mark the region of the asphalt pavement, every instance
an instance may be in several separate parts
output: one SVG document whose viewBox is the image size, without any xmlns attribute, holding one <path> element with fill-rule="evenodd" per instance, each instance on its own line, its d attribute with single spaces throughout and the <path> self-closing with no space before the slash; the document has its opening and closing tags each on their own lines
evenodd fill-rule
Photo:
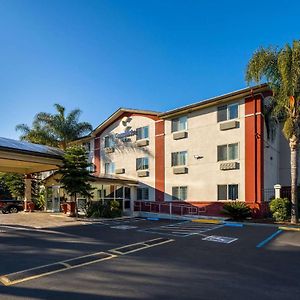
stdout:
<svg viewBox="0 0 300 300">
<path fill-rule="evenodd" d="M 165 220 L 153 221 L 137 218 L 132 220 L 112 221 L 80 224 L 71 226 L 38 229 L 0 225 L 0 299 L 155 299 L 297 299 L 300 294 L 299 280 L 300 276 L 299 260 L 300 256 L 300 232 L 290 232 L 280 231 L 275 227 L 246 225 L 241 227 L 231 227 L 215 224 L 196 224 L 192 222 L 177 222 Z"/>
</svg>

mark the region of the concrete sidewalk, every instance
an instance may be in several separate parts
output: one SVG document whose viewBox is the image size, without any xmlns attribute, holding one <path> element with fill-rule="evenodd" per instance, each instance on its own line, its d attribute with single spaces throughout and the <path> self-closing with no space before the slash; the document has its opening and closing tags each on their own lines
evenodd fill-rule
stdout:
<svg viewBox="0 0 300 300">
<path fill-rule="evenodd" d="M 22 226 L 26 227 L 39 228 L 47 228 L 65 226 L 76 225 L 83 224 L 83 222 L 75 218 L 69 217 L 62 213 L 40 212 L 21 212 L 13 214 L 4 214 L 0 213 L 0 225 Z"/>
</svg>

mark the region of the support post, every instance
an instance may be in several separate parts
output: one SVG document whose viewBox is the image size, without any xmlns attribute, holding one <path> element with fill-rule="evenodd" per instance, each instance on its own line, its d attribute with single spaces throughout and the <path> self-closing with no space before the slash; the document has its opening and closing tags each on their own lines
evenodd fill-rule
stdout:
<svg viewBox="0 0 300 300">
<path fill-rule="evenodd" d="M 275 199 L 281 198 L 281 185 L 280 184 L 276 184 L 275 186 L 274 184 L 275 194 Z"/>
<path fill-rule="evenodd" d="M 31 196 L 32 191 L 31 190 L 32 182 L 32 178 L 31 174 L 26 174 L 25 177 L 25 188 L 24 207 L 24 211 L 27 212 L 29 211 L 29 205 L 27 205 L 31 202 L 32 198 L 32 194 Z"/>
</svg>

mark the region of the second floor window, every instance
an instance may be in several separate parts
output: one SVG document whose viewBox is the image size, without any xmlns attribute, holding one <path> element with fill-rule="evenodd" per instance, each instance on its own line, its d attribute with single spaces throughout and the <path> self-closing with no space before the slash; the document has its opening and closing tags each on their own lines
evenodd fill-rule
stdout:
<svg viewBox="0 0 300 300">
<path fill-rule="evenodd" d="M 218 107 L 217 114 L 217 121 L 220 122 L 224 121 L 238 118 L 238 103 L 232 103 L 234 104 L 225 105 Z"/>
<path fill-rule="evenodd" d="M 148 170 L 149 168 L 149 164 L 148 157 L 144 157 L 140 158 L 137 158 L 136 161 L 136 168 L 137 172 L 139 170 Z"/>
<path fill-rule="evenodd" d="M 149 126 L 144 126 L 146 127 L 141 127 L 136 129 L 136 139 L 138 140 L 145 139 L 149 138 Z"/>
<path fill-rule="evenodd" d="M 182 151 L 180 152 L 173 152 L 171 155 L 171 166 L 185 166 L 187 163 L 187 151 Z"/>
<path fill-rule="evenodd" d="M 104 146 L 105 148 L 114 147 L 114 141 L 113 136 L 105 136 L 104 141 Z"/>
<path fill-rule="evenodd" d="M 114 174 L 115 172 L 115 163 L 111 162 L 109 163 L 105 163 L 105 174 Z"/>
<path fill-rule="evenodd" d="M 91 143 L 89 142 L 85 142 L 87 143 L 83 143 L 83 147 L 85 148 L 87 152 L 90 152 L 91 150 Z"/>
<path fill-rule="evenodd" d="M 217 157 L 218 161 L 236 160 L 239 156 L 239 144 L 237 143 L 232 143 L 234 144 L 220 145 L 217 148 Z"/>
<path fill-rule="evenodd" d="M 183 130 L 187 130 L 187 117 L 185 116 L 181 116 L 183 117 L 176 118 L 172 120 L 172 132 L 183 131 Z"/>
</svg>

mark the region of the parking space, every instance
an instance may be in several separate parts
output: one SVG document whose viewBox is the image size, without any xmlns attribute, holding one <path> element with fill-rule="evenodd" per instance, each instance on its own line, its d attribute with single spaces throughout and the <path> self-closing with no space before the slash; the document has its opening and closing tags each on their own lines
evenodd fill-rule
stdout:
<svg viewBox="0 0 300 300">
<path fill-rule="evenodd" d="M 68 297 L 72 299 L 151 299 L 159 298 L 190 299 L 294 299 L 294 295 L 300 292 L 298 281 L 300 270 L 294 262 L 299 260 L 300 232 L 284 232 L 272 237 L 279 230 L 275 227 L 257 226 L 231 227 L 215 224 L 204 224 L 189 222 L 162 220 L 154 221 L 137 218 L 130 220 L 120 220 L 85 223 L 80 225 L 40 229 L 28 229 L 0 226 L 0 272 L 1 278 L 0 299 L 64 299 Z M 256 246 L 267 240 L 261 248 Z"/>
</svg>

